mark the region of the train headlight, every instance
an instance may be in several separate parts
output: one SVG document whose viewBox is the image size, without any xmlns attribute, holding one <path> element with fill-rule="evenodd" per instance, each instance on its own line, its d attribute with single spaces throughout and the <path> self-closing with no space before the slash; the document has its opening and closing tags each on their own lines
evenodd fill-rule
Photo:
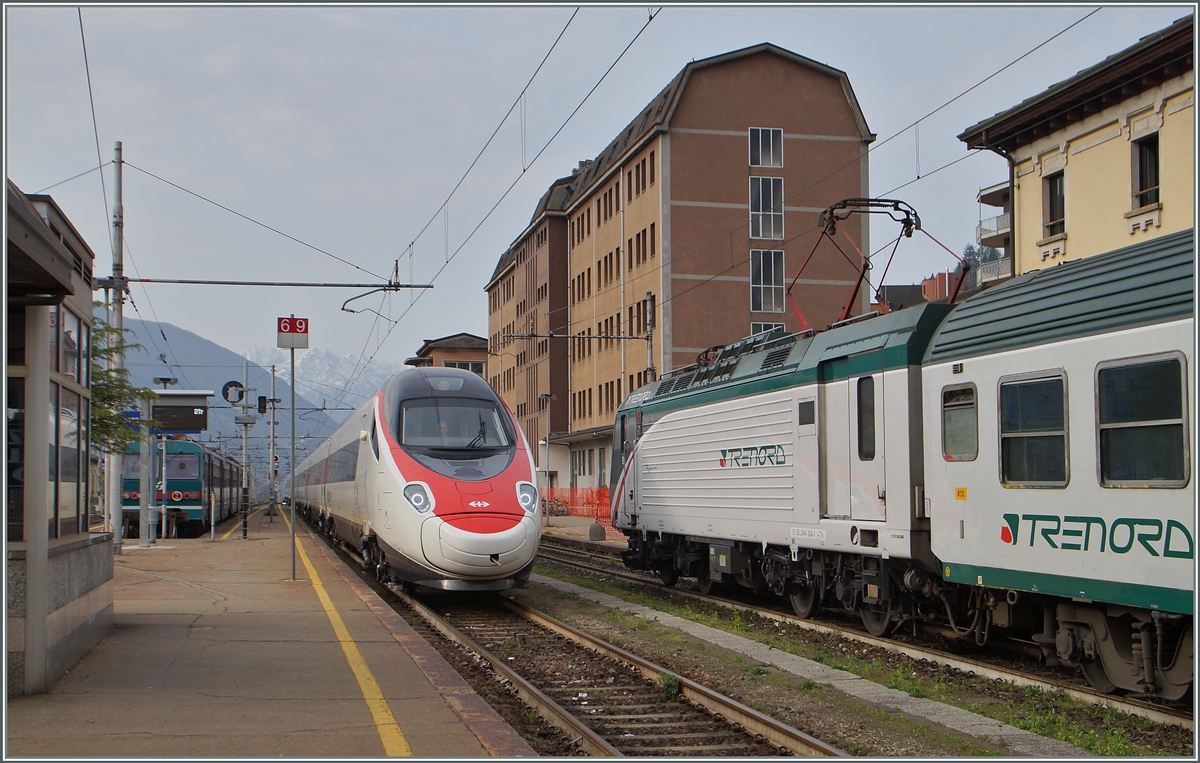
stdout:
<svg viewBox="0 0 1200 763">
<path fill-rule="evenodd" d="M 520 482 L 517 486 L 517 494 L 518 500 L 523 509 L 530 513 L 534 513 L 538 504 L 538 493 L 535 486 L 526 482 Z"/>
<path fill-rule="evenodd" d="M 419 513 L 426 513 L 432 509 L 434 505 L 432 497 L 424 484 L 418 483 L 411 483 L 404 488 L 403 492 L 410 505 Z"/>
</svg>

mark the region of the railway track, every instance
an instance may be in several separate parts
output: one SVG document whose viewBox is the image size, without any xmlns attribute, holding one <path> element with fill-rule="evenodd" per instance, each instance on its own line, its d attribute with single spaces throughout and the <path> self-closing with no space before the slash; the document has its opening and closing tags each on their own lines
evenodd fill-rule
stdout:
<svg viewBox="0 0 1200 763">
<path fill-rule="evenodd" d="M 811 756 L 845 756 L 841 751 L 702 686 L 534 610 L 498 596 L 448 597 L 434 593 L 415 597 L 394 587 L 394 592 L 445 637 L 474 653 L 507 681 L 509 689 L 572 739 L 576 750 L 583 754 L 607 756 L 649 755 L 756 756 L 800 755 Z"/>
<path fill-rule="evenodd" d="M 808 630 L 831 634 L 903 655 L 915 660 L 924 660 L 989 679 L 1007 681 L 1019 687 L 1037 687 L 1047 691 L 1057 691 L 1082 701 L 1103 706 L 1133 716 L 1141 717 L 1156 723 L 1180 726 L 1189 730 L 1195 729 L 1192 713 L 1131 698 L 1104 694 L 1090 687 L 1057 681 L 1025 672 L 988 664 L 977 660 L 948 653 L 944 651 L 901 642 L 891 639 L 874 637 L 857 630 L 831 623 L 802 619 L 781 611 L 763 608 L 755 604 L 713 595 L 706 595 L 676 587 L 668 587 L 674 594 L 711 604 L 751 611 L 764 618 L 789 623 Z M 561 564 L 658 588 L 668 588 L 650 574 L 640 574 L 610 565 L 603 566 L 580 561 L 579 556 L 603 563 L 616 555 L 576 546 L 543 536 L 539 557 Z"/>
</svg>

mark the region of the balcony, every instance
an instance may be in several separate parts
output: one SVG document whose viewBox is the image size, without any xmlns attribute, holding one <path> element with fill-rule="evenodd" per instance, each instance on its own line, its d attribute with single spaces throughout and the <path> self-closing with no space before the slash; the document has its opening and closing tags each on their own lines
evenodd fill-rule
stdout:
<svg viewBox="0 0 1200 763">
<path fill-rule="evenodd" d="M 997 248 L 1005 248 L 1005 238 L 1011 234 L 1011 214 L 1006 213 L 980 222 L 977 226 L 976 238 L 978 244 Z"/>
<path fill-rule="evenodd" d="M 975 284 L 981 286 L 988 282 L 1013 276 L 1013 260 L 1009 257 L 1005 257 L 1001 259 L 980 265 L 975 274 Z"/>
</svg>

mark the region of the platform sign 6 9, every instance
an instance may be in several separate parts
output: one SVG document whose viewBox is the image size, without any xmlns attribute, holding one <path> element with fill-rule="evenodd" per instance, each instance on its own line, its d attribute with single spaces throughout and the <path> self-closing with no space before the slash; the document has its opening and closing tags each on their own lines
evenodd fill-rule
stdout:
<svg viewBox="0 0 1200 763">
<path fill-rule="evenodd" d="M 309 322 L 307 318 L 297 318 L 293 316 L 277 318 L 277 348 L 291 348 L 306 349 L 310 346 L 308 340 L 309 330 Z"/>
</svg>

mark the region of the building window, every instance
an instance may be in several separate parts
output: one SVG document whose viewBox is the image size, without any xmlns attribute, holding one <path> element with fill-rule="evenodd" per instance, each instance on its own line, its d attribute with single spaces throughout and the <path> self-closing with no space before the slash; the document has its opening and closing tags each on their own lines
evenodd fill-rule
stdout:
<svg viewBox="0 0 1200 763">
<path fill-rule="evenodd" d="M 749 132 L 750 166 L 783 167 L 782 141 L 782 128 L 750 128 Z"/>
<path fill-rule="evenodd" d="M 978 453 L 976 391 L 973 386 L 944 389 L 942 393 L 942 427 L 943 453 L 945 461 L 974 461 Z"/>
<path fill-rule="evenodd" d="M 752 322 L 750 332 L 751 336 L 779 329 L 780 330 L 786 330 L 785 323 L 767 322 Z"/>
<path fill-rule="evenodd" d="M 1006 487 L 1065 487 L 1068 481 L 1066 431 L 1066 404 L 1064 378 L 1058 377 L 1000 384 L 1000 412 L 1001 483 Z"/>
<path fill-rule="evenodd" d="M 751 312 L 784 312 L 784 252 L 780 250 L 751 250 Z"/>
<path fill-rule="evenodd" d="M 1064 173 L 1058 172 L 1045 178 L 1043 182 L 1044 187 L 1045 211 L 1045 236 L 1048 237 L 1065 233 L 1065 196 Z"/>
<path fill-rule="evenodd" d="M 783 179 L 768 177 L 750 177 L 750 237 L 760 239 L 780 239 L 784 238 L 783 213 Z"/>
<path fill-rule="evenodd" d="M 7 526 L 7 541 L 23 541 L 24 514 L 23 505 L 24 425 L 25 414 L 24 405 L 25 378 L 21 377 L 8 376 L 6 380 L 7 397 L 6 402 L 7 466 L 8 478 L 6 484 Z M 24 309 L 20 311 L 23 316 Z"/>
<path fill-rule="evenodd" d="M 1101 484 L 1107 487 L 1133 487 L 1138 486 L 1181 487 L 1187 484 L 1188 457 L 1184 423 L 1185 409 L 1183 364 L 1179 357 L 1125 365 L 1110 365 L 1097 370 L 1098 434 Z"/>
<path fill-rule="evenodd" d="M 1159 188 L 1159 146 L 1158 135 L 1154 134 L 1134 143 L 1134 182 L 1135 208 L 1145 207 L 1160 201 Z"/>
</svg>

